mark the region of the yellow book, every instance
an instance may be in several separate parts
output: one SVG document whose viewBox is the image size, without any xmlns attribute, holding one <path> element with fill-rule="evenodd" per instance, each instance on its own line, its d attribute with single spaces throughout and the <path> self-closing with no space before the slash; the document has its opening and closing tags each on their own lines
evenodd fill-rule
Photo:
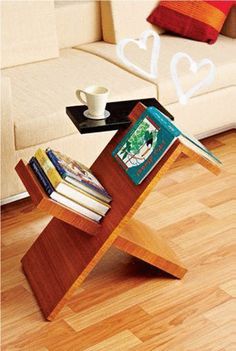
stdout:
<svg viewBox="0 0 236 351">
<path fill-rule="evenodd" d="M 45 151 L 40 148 L 35 152 L 35 157 L 39 163 L 55 190 L 59 193 L 74 201 L 83 206 L 99 214 L 104 216 L 110 207 L 108 204 L 85 192 L 85 191 L 81 190 L 69 183 L 62 179 L 62 178 L 48 157 Z"/>
<path fill-rule="evenodd" d="M 35 156 L 40 165 L 50 181 L 53 187 L 56 189 L 57 186 L 61 183 L 62 179 L 60 175 L 48 157 L 46 153 L 43 149 L 42 150 L 41 148 L 36 151 Z"/>
</svg>

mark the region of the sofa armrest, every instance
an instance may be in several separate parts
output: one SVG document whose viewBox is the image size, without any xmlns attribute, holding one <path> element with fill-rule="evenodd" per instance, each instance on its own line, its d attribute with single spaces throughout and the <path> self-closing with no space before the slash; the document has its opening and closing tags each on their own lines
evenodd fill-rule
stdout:
<svg viewBox="0 0 236 351">
<path fill-rule="evenodd" d="M 1 77 L 1 137 L 1 148 L 4 149 L 9 146 L 14 147 L 14 151 L 15 149 L 14 144 L 14 125 L 12 117 L 12 104 L 11 89 L 11 85 L 10 78 L 6 77 Z"/>
<path fill-rule="evenodd" d="M 221 33 L 222 34 L 229 37 L 234 38 L 236 38 L 236 6 L 233 6 L 231 9 L 230 13 L 228 15 L 224 24 L 222 28 Z"/>
<path fill-rule="evenodd" d="M 16 155 L 14 135 L 14 124 L 12 116 L 11 84 L 10 78 L 5 77 L 1 77 L 1 193 L 2 191 L 1 198 L 9 197 L 9 188 L 14 178 L 14 168 L 16 161 Z"/>
</svg>

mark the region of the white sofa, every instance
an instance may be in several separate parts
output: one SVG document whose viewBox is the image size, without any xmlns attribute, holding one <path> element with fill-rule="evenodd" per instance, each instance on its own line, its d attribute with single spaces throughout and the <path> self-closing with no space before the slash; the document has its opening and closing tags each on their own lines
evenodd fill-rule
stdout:
<svg viewBox="0 0 236 351">
<path fill-rule="evenodd" d="M 214 46 L 173 36 L 151 26 L 145 19 L 158 1 L 48 1 L 2 2 L 2 114 L 2 173 L 1 182 L 3 203 L 24 195 L 24 188 L 13 169 L 20 158 L 27 160 L 32 156 L 37 148 L 50 146 L 76 158 L 89 166 L 101 151 L 113 134 L 113 132 L 80 135 L 65 113 L 66 106 L 79 104 L 74 91 L 94 83 L 108 87 L 111 92 L 109 101 L 155 97 L 173 114 L 178 125 L 199 138 L 235 127 L 236 95 L 236 50 L 235 39 L 220 35 Z M 179 51 L 186 52 L 196 61 L 206 57 L 213 61 L 217 69 L 216 78 L 210 86 L 198 91 L 186 106 L 179 105 L 169 71 L 169 66 L 172 55 Z M 150 80 L 125 67 L 117 58 L 115 48 L 117 42 L 123 38 L 138 38 L 141 33 L 149 27 L 161 33 L 161 50 L 158 64 L 159 72 L 157 80 Z M 148 70 L 150 53 L 152 43 L 149 39 L 147 53 L 132 44 L 127 47 L 127 56 L 136 63 Z M 195 79 L 189 71 L 187 66 L 180 66 L 179 70 L 182 84 L 186 88 L 190 87 Z M 207 72 L 203 68 L 198 78 Z M 131 15 L 135 6 L 135 16 Z"/>
</svg>

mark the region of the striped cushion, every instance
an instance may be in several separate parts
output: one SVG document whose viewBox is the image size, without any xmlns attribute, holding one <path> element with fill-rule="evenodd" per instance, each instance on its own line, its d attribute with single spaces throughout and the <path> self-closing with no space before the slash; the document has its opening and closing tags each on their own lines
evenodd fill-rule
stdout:
<svg viewBox="0 0 236 351">
<path fill-rule="evenodd" d="M 159 5 L 153 11 L 147 19 L 151 23 L 159 26 L 165 29 L 178 34 L 184 37 L 213 44 L 217 39 L 219 33 L 223 25 L 229 11 L 232 5 L 235 4 L 235 1 L 160 1 Z"/>
</svg>

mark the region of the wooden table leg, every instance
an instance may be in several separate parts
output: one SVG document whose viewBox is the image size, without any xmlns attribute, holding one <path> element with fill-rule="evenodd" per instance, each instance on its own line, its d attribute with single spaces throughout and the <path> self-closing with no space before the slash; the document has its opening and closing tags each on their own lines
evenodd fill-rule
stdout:
<svg viewBox="0 0 236 351">
<path fill-rule="evenodd" d="M 102 236 L 89 236 L 81 230 L 54 217 L 36 240 L 22 259 L 22 263 L 23 269 L 27 277 L 41 309 L 46 319 L 53 320 L 67 302 L 76 289 L 84 280 L 111 245 L 115 238 L 109 237 L 105 242 Z"/>
<path fill-rule="evenodd" d="M 114 244 L 117 248 L 145 261 L 178 278 L 182 278 L 185 274 L 187 270 L 181 263 L 176 256 L 174 252 L 168 245 L 163 238 L 159 237 L 152 228 L 137 220 L 131 219 L 128 225 L 125 226 L 121 234 L 117 238 Z"/>
</svg>

